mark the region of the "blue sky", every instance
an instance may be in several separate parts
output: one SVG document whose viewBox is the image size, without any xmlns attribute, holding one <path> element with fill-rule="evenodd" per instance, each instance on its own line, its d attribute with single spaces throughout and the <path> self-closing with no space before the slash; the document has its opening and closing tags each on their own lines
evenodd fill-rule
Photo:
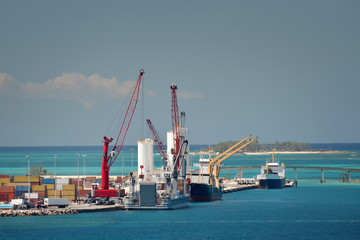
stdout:
<svg viewBox="0 0 360 240">
<path fill-rule="evenodd" d="M 257 135 L 262 143 L 277 141 L 326 142 L 360 142 L 359 126 L 360 118 L 359 104 L 360 100 L 360 1 L 325 1 L 200 1 L 2 1 L 0 11 L 0 146 L 101 145 L 103 137 L 137 77 L 140 68 L 145 68 L 143 108 L 138 105 L 125 144 L 135 144 L 138 138 L 151 136 L 143 118 L 149 118 L 164 138 L 171 127 L 170 105 L 171 101 L 170 86 L 173 81 L 178 85 L 178 107 L 187 113 L 187 126 L 190 132 L 190 144 L 205 144 L 238 139 L 250 134 Z"/>
</svg>

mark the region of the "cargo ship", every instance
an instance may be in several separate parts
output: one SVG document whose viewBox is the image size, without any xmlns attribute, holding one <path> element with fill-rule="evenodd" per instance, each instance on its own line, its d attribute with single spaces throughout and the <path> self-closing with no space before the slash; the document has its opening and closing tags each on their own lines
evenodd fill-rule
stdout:
<svg viewBox="0 0 360 240">
<path fill-rule="evenodd" d="M 193 165 L 199 167 L 199 173 L 194 173 L 191 175 L 190 192 L 190 201 L 193 202 L 205 202 L 212 201 L 221 200 L 223 192 L 221 186 L 219 188 L 210 184 L 210 181 L 208 171 L 208 165 L 210 161 L 209 159 L 205 159 L 201 157 L 198 164 Z"/>
<path fill-rule="evenodd" d="M 274 151 L 272 156 L 273 160 L 274 161 L 270 163 L 268 162 L 265 163 L 267 164 L 261 167 L 261 172 L 257 177 L 258 182 L 260 190 L 261 189 L 269 189 L 284 188 L 285 186 L 285 167 L 283 163 L 282 162 L 281 167 L 278 162 L 275 162 L 274 157 Z"/>
<path fill-rule="evenodd" d="M 197 183 L 192 183 L 190 184 L 191 190 L 190 202 L 203 202 L 221 200 L 223 192 L 221 187 L 219 188 L 216 187 L 209 184 Z"/>
</svg>

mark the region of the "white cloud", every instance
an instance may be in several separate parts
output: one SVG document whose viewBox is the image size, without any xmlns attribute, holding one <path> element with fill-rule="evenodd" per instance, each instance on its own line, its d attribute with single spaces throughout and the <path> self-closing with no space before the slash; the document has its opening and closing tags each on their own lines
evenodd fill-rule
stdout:
<svg viewBox="0 0 360 240">
<path fill-rule="evenodd" d="M 18 83 L 13 77 L 6 73 L 1 73 L 0 71 L 0 92 L 11 92 L 15 90 L 18 86 Z"/>
<path fill-rule="evenodd" d="M 75 100 L 83 104 L 86 109 L 91 108 L 95 100 L 101 98 L 121 98 L 126 97 L 134 86 L 135 81 L 128 81 L 121 83 L 115 78 L 110 78 L 110 79 L 102 77 L 98 74 L 88 76 L 78 73 L 64 73 L 61 75 L 42 83 L 31 82 L 21 83 L 6 73 L 0 73 L 0 92 L 14 95 L 16 93 L 26 97 L 33 98 L 62 99 Z"/>
<path fill-rule="evenodd" d="M 191 93 L 190 91 L 184 90 L 180 90 L 182 91 L 178 91 L 177 94 L 178 98 L 183 99 L 193 99 L 195 98 L 200 99 L 204 98 L 204 95 L 201 93 Z"/>
<path fill-rule="evenodd" d="M 63 73 L 62 75 L 55 78 L 49 80 L 44 83 L 35 83 L 31 82 L 20 85 L 24 93 L 31 97 L 39 97 L 67 99 L 74 99 L 83 98 L 87 96 L 101 95 L 104 97 L 114 98 L 118 98 L 123 97 L 127 95 L 134 84 L 133 80 L 120 84 L 115 77 L 110 79 L 104 78 L 97 74 L 92 75 L 88 77 L 82 74 L 78 73 Z"/>
</svg>

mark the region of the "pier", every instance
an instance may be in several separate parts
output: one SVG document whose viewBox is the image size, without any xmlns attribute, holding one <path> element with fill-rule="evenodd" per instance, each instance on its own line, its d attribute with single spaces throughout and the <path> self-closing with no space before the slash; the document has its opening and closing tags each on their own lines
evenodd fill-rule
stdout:
<svg viewBox="0 0 360 240">
<path fill-rule="evenodd" d="M 320 181 L 321 183 L 325 183 L 325 171 L 336 171 L 340 172 L 339 175 L 339 182 L 352 182 L 351 177 L 351 173 L 354 172 L 360 172 L 360 169 L 352 168 L 346 168 L 330 167 L 326 167 L 306 166 L 285 166 L 285 168 L 290 169 L 294 169 L 294 185 L 297 186 L 298 179 L 297 178 L 297 170 L 299 169 L 316 170 L 320 170 L 321 172 L 321 176 Z M 262 167 L 260 166 L 255 165 L 251 166 L 231 167 L 222 167 L 222 170 L 239 170 L 240 172 L 240 178 L 242 178 L 244 169 L 259 169 Z"/>
</svg>

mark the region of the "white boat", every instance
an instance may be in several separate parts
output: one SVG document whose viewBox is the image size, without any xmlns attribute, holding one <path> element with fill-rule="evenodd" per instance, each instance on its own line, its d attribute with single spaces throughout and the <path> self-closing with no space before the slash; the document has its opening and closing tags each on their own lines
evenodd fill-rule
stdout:
<svg viewBox="0 0 360 240">
<path fill-rule="evenodd" d="M 261 172 L 258 176 L 257 174 L 257 179 L 259 183 L 259 188 L 261 189 L 265 189 L 284 188 L 285 186 L 285 167 L 283 163 L 282 163 L 280 167 L 279 162 L 275 162 L 274 157 L 274 151 L 273 153 L 273 162 L 269 163 L 270 162 L 266 162 L 266 165 L 261 166 Z"/>
</svg>

